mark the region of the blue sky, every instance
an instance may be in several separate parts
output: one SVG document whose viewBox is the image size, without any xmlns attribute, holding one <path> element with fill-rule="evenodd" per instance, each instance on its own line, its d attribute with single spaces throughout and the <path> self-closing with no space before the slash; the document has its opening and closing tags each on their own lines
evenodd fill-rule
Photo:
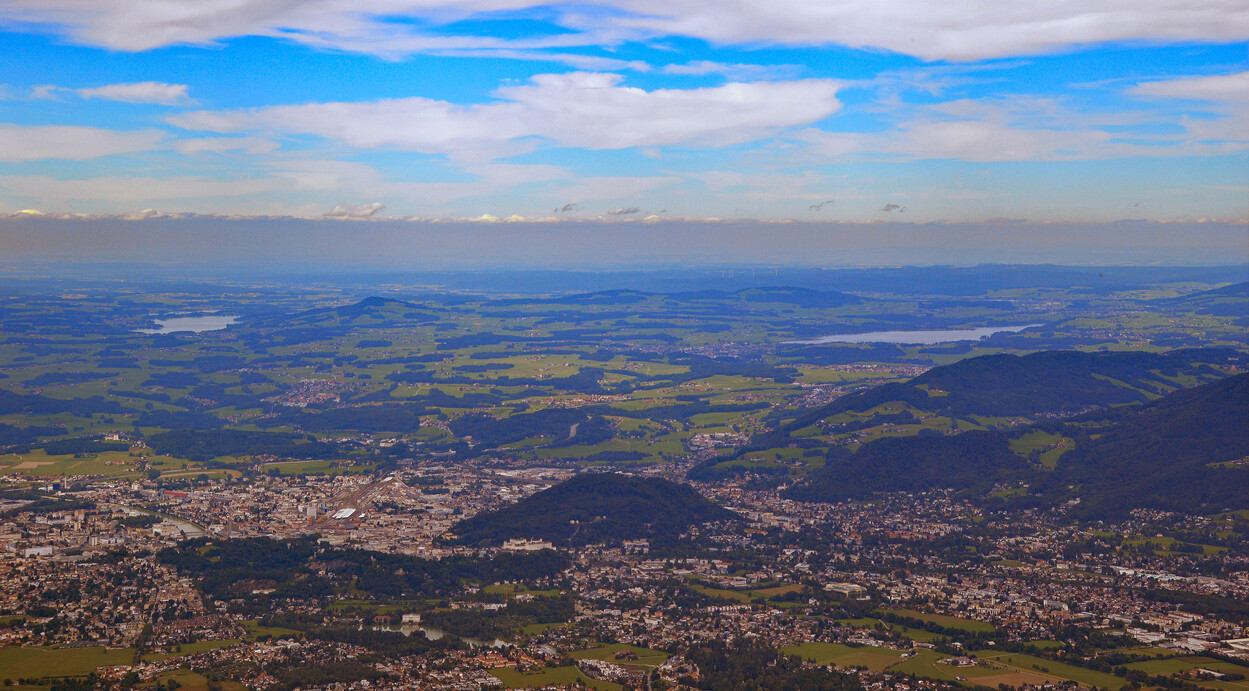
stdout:
<svg viewBox="0 0 1249 691">
<path fill-rule="evenodd" d="M 0 75 L 0 212 L 137 216 L 163 214 L 437 219 L 506 218 L 578 220 L 741 219 L 848 222 L 980 223 L 1014 218 L 1039 223 L 1243 221 L 1249 214 L 1249 10 L 1243 0 L 1094 0 L 1011 5 L 967 0 L 739 0 L 729 4 L 690 0 L 547 4 L 525 0 L 414 0 L 278 2 L 274 0 L 0 0 L 0 53 L 10 57 Z"/>
</svg>

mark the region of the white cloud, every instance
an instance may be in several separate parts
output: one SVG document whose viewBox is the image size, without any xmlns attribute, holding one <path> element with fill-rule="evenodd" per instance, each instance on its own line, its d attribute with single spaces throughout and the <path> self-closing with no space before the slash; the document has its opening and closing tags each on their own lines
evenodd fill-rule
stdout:
<svg viewBox="0 0 1249 691">
<path fill-rule="evenodd" d="M 177 140 L 173 144 L 173 148 L 180 153 L 187 155 L 192 155 L 204 153 L 222 153 L 232 151 L 238 151 L 248 154 L 263 154 L 275 151 L 280 146 L 277 142 L 261 137 L 208 137 L 204 138 L 189 138 Z"/>
<path fill-rule="evenodd" d="M 976 0 L 844 0 L 832 3 L 825 0 L 746 0 L 734 3 L 727 11 L 721 3 L 707 3 L 702 0 L 667 0 L 662 8 L 646 8 L 647 0 L 632 0 L 629 5 L 648 16 L 626 19 L 623 24 L 669 35 L 692 35 L 719 43 L 835 44 L 884 49 L 927 59 L 960 61 L 1043 53 L 1075 45 L 1126 40 L 1226 42 L 1249 37 L 1249 10 L 1241 0 L 1107 0 L 1032 2 L 1003 5 Z"/>
<path fill-rule="evenodd" d="M 945 121 L 929 120 L 908 122 L 885 134 L 862 134 L 808 130 L 799 133 L 794 137 L 809 146 L 804 155 L 817 158 L 871 157 L 899 160 L 942 159 L 983 162 L 1076 160 L 1102 157 L 1112 153 L 1109 146 L 1112 135 L 1096 129 L 1056 129 L 1036 128 L 987 119 Z M 1139 155 L 1141 151 L 1122 148 L 1118 155 Z"/>
<path fill-rule="evenodd" d="M 385 205 L 380 202 L 366 203 L 368 204 L 352 205 L 338 204 L 332 209 L 324 213 L 322 217 L 333 219 L 361 219 L 371 217 L 385 209 Z"/>
<path fill-rule="evenodd" d="M 460 169 L 471 179 L 454 182 L 416 182 L 388 180 L 378 169 L 362 163 L 321 158 L 303 159 L 282 157 L 257 161 L 249 173 L 241 174 L 237 171 L 216 171 L 227 176 L 209 174 L 160 176 L 142 174 L 68 178 L 45 175 L 0 175 L 0 201 L 7 200 L 11 206 L 59 210 L 88 210 L 99 213 L 119 213 L 147 206 L 172 208 L 179 212 L 232 214 L 289 215 L 312 219 L 325 216 L 326 198 L 369 199 L 384 200 L 375 203 L 450 215 L 457 209 L 451 205 L 462 200 L 490 200 L 509 189 L 533 182 L 560 181 L 569 177 L 568 172 L 558 166 L 507 164 L 466 164 Z M 368 212 L 368 204 L 355 208 L 343 207 L 355 215 Z M 514 199 L 522 200 L 535 195 L 524 193 Z"/>
<path fill-rule="evenodd" d="M 211 44 L 242 35 L 272 36 L 320 47 L 394 57 L 416 53 L 587 48 L 664 36 L 689 36 L 721 44 L 841 45 L 889 50 L 930 60 L 969 60 L 1050 52 L 1071 46 L 1112 41 L 1159 41 L 1236 42 L 1249 37 L 1249 7 L 1241 0 L 1059 0 L 1002 5 L 976 0 L 739 0 L 728 4 L 696 0 L 601 0 L 576 6 L 541 0 L 382 0 L 363 6 L 351 0 L 274 1 L 266 0 L 10 0 L 0 6 L 0 24 L 11 28 L 50 27 L 81 43 L 134 52 L 174 44 Z M 446 24 L 465 18 L 490 18 L 516 9 L 547 7 L 557 23 L 572 31 L 515 40 L 427 31 L 420 27 Z M 394 18 L 411 18 L 415 22 L 395 22 Z"/>
<path fill-rule="evenodd" d="M 903 136 L 881 150 L 885 153 L 897 153 L 917 158 L 956 159 L 979 162 L 1046 160 L 1059 160 L 1086 157 L 1092 146 L 1106 142 L 1111 138 L 1109 134 L 1096 130 L 1029 129 L 998 122 L 978 120 L 917 123 L 908 128 Z"/>
<path fill-rule="evenodd" d="M 427 153 L 445 153 L 485 160 L 528 150 L 535 145 L 526 140 L 537 137 L 565 146 L 601 149 L 673 145 L 690 146 L 721 146 L 757 140 L 785 128 L 813 123 L 836 111 L 840 105 L 836 98 L 838 83 L 830 80 L 742 83 L 699 89 L 659 89 L 650 91 L 621 85 L 621 75 L 578 72 L 555 75 L 537 75 L 528 84 L 499 88 L 495 94 L 502 102 L 465 106 L 420 97 L 353 103 L 328 103 L 270 107 L 241 111 L 201 111 L 174 116 L 168 121 L 184 129 L 223 132 L 261 131 L 277 134 L 309 134 L 363 148 L 388 147 Z"/>
<path fill-rule="evenodd" d="M 163 178 L 144 176 L 106 176 L 78 179 L 64 179 L 43 175 L 22 176 L 21 175 L 0 176 L 0 188 L 17 197 L 44 201 L 48 205 L 64 206 L 69 202 L 105 202 L 111 205 L 142 204 L 154 201 L 207 199 L 244 196 L 276 191 L 283 187 L 277 180 L 260 178 L 252 179 L 219 180 L 200 176 L 182 176 Z"/>
<path fill-rule="evenodd" d="M 1196 100 L 1214 102 L 1234 102 L 1249 103 L 1249 71 L 1233 74 L 1198 77 L 1190 77 L 1140 83 L 1128 92 L 1140 96 Z"/>
<path fill-rule="evenodd" d="M 153 130 L 119 131 L 77 126 L 25 126 L 0 123 L 0 161 L 26 161 L 48 159 L 88 160 L 110 155 L 151 150 L 157 148 L 165 136 L 162 132 Z"/>
<path fill-rule="evenodd" d="M 91 88 L 77 89 L 76 93 L 83 99 L 100 99 L 140 104 L 183 105 L 191 102 L 186 85 L 147 81 L 135 83 L 120 83 Z"/>
<path fill-rule="evenodd" d="M 659 89 L 650 92 L 620 85 L 621 75 L 586 73 L 535 76 L 529 85 L 500 88 L 496 94 L 525 108 L 533 134 L 546 137 L 563 145 L 599 149 L 670 145 L 721 146 L 754 140 L 771 134 L 780 129 L 822 120 L 840 107 L 835 95 L 840 83 L 830 80 L 806 80 L 781 82 L 731 83 L 723 86 L 697 89 Z"/>
<path fill-rule="evenodd" d="M 503 146 L 507 141 L 528 134 L 499 106 L 461 106 L 442 101 L 418 97 L 357 103 L 327 103 L 269 107 L 240 111 L 199 111 L 171 117 L 168 122 L 184 129 L 228 133 L 246 131 L 259 131 L 275 134 L 309 134 L 361 148 L 391 147 L 403 150 L 427 153 L 468 152 L 489 147 L 496 156 L 521 151 L 518 147 Z"/>
</svg>

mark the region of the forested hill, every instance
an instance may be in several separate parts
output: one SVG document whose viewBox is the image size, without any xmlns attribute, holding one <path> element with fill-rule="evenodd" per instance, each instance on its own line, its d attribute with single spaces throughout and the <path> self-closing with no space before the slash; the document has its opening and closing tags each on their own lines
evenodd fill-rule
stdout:
<svg viewBox="0 0 1249 691">
<path fill-rule="evenodd" d="M 1122 515 L 1130 506 L 1200 513 L 1249 508 L 1249 372 L 1192 389 L 1178 392 L 1146 406 L 1107 411 L 1101 428 L 1087 426 L 1093 421 L 1080 421 L 1086 436 L 1076 438 L 1075 448 L 1061 457 L 1049 485 L 1057 492 L 1063 485 L 1073 486 L 1083 501 L 1082 513 L 1099 516 Z"/>
<path fill-rule="evenodd" d="M 1151 508 L 1189 513 L 1212 513 L 1249 507 L 1249 372 L 1171 394 L 1153 403 L 1112 409 L 1064 422 L 1044 426 L 1070 440 L 1071 450 L 1061 455 L 1052 471 L 1012 451 L 1011 442 L 1040 429 L 1027 427 L 1010 431 L 969 432 L 952 436 L 926 435 L 876 440 L 851 453 L 841 448 L 830 449 L 826 464 L 789 490 L 789 497 L 809 501 L 833 501 L 871 496 L 874 492 L 955 489 L 982 495 L 1000 481 L 1028 484 L 1030 496 L 1048 502 L 1079 498 L 1077 513 L 1089 518 L 1121 518 L 1135 508 Z"/>
<path fill-rule="evenodd" d="M 1119 352 L 1046 351 L 1020 356 L 1001 354 L 971 358 L 933 369 L 903 384 L 889 385 L 845 397 L 816 412 L 864 411 L 890 401 L 905 401 L 919 410 L 953 416 L 1028 416 L 1081 411 L 1090 408 L 1149 401 L 1173 391 L 1226 376 L 1214 367 L 1249 363 L 1249 355 L 1231 348 L 1178 349 L 1167 353 Z"/>
<path fill-rule="evenodd" d="M 509 538 L 547 539 L 559 547 L 618 542 L 623 540 L 643 538 L 662 543 L 673 540 L 692 526 L 718 521 L 737 520 L 737 515 L 707 500 L 691 487 L 659 478 L 642 478 L 613 473 L 586 473 L 537 493 L 513 505 L 477 515 L 458 524 L 452 530 L 460 544 L 496 546 Z"/>
<path fill-rule="evenodd" d="M 1025 458 L 1012 452 L 1007 435 L 997 431 L 973 431 L 951 436 L 925 435 L 881 439 L 865 445 L 853 454 L 841 447 L 830 448 L 825 464 L 788 492 L 788 496 L 797 500 L 832 502 L 850 499 L 865 499 L 877 492 L 905 491 L 919 492 L 937 489 L 973 490 L 980 494 L 990 490 L 996 482 L 1028 477 L 1030 466 Z"/>
<path fill-rule="evenodd" d="M 922 417 L 947 417 L 947 427 L 970 429 L 980 427 L 984 418 L 1041 418 L 1068 417 L 1099 408 L 1149 402 L 1174 391 L 1221 379 L 1228 368 L 1249 365 L 1249 354 L 1229 348 L 1177 349 L 1166 353 L 1122 352 L 1045 351 L 1021 356 L 1003 354 L 978 357 L 935 368 L 907 382 L 887 384 L 839 398 L 831 403 L 804 413 L 768 433 L 760 435 L 730 457 L 714 459 L 691 470 L 691 478 L 707 479 L 725 471 L 724 462 L 795 444 L 812 449 L 817 439 L 801 433 L 818 427 L 822 435 L 829 435 L 871 427 L 874 419 L 903 425 Z"/>
<path fill-rule="evenodd" d="M 1175 298 L 1171 298 L 1159 301 L 1173 309 L 1190 310 L 1196 313 L 1245 318 L 1249 316 L 1249 282 L 1240 282 L 1211 290 Z"/>
<path fill-rule="evenodd" d="M 1187 386 L 1221 378 L 1224 374 L 1210 366 L 1247 362 L 1249 356 L 1233 349 L 1178 349 L 1162 354 L 1139 352 L 1116 352 L 1046 351 L 1023 356 L 995 355 L 973 358 L 930 370 L 909 382 L 910 387 L 927 389 L 928 393 L 945 392 L 924 402 L 922 409 L 953 415 L 1024 416 L 1080 410 L 1086 408 L 1147 401 Z"/>
</svg>

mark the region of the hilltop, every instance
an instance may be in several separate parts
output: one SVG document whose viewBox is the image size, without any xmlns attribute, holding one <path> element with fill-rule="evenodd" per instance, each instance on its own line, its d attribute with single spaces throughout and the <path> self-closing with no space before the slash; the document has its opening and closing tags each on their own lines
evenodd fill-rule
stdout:
<svg viewBox="0 0 1249 691">
<path fill-rule="evenodd" d="M 659 542 L 671 541 L 692 526 L 718 521 L 737 520 L 737 515 L 706 499 L 691 487 L 659 478 L 643 478 L 613 473 L 586 473 L 537 493 L 513 505 L 480 514 L 457 524 L 452 530 L 460 544 L 477 545 L 497 545 L 505 540 L 515 538 L 546 539 L 561 547 L 613 542 L 643 538 Z"/>
</svg>

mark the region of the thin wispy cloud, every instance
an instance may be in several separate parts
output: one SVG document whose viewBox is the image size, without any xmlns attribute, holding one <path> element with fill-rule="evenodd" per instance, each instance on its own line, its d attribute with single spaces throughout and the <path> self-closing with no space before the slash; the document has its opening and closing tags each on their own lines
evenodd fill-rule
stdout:
<svg viewBox="0 0 1249 691">
<path fill-rule="evenodd" d="M 166 105 L 186 105 L 191 103 L 187 85 L 148 81 L 147 82 L 112 84 L 91 88 L 78 89 L 73 92 L 85 99 L 99 99 L 132 103 L 140 103 Z"/>
</svg>

